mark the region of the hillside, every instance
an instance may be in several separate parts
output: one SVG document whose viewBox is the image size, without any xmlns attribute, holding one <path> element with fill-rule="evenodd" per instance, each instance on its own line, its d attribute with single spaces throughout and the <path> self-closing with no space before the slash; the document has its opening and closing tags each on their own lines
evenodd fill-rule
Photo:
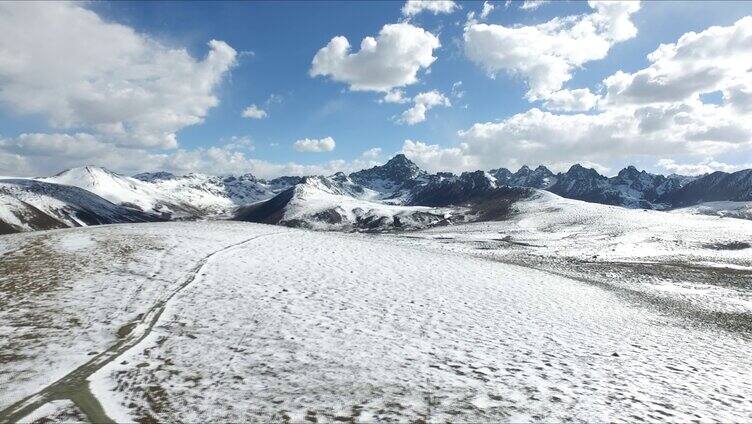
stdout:
<svg viewBox="0 0 752 424">
<path fill-rule="evenodd" d="M 36 230 L 42 230 L 104 224 L 142 222 L 163 220 L 160 216 L 146 213 L 114 204 L 86 190 L 80 188 L 31 180 L 15 179 L 0 180 L 0 234 Z"/>
<path fill-rule="evenodd" d="M 0 320 L 14 325 L 0 328 L 0 353 L 5 359 L 0 385 L 6 389 L 0 401 L 0 421 L 75 418 L 99 421 L 417 421 L 613 421 L 629 410 L 635 420 L 700 420 L 743 421 L 752 411 L 743 400 L 752 388 L 744 372 L 752 366 L 749 357 L 752 313 L 747 292 L 739 289 L 752 281 L 749 251 L 723 248 L 752 237 L 752 222 L 599 206 L 542 193 L 514 204 L 520 214 L 504 221 L 443 227 L 408 234 L 379 236 L 314 232 L 235 222 L 162 223 L 98 227 L 0 236 Z M 686 390 L 675 390 L 678 379 Z"/>
</svg>

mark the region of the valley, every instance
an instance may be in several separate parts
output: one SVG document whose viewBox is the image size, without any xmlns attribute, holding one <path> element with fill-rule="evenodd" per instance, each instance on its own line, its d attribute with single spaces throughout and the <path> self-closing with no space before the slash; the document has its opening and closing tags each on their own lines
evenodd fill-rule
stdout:
<svg viewBox="0 0 752 424">
<path fill-rule="evenodd" d="M 529 199 L 517 201 L 508 219 L 396 233 L 327 233 L 232 221 L 123 224 L 7 235 L 0 238 L 0 283 L 4 366 L 0 384 L 8 389 L 0 407 L 0 421 L 75 418 L 96 421 L 235 421 L 239 420 L 342 421 L 475 421 L 566 420 L 607 421 L 619 418 L 656 421 L 742 420 L 752 412 L 745 351 L 752 347 L 752 261 L 745 243 L 752 238 L 750 221 L 594 205 L 541 192 Z"/>
</svg>

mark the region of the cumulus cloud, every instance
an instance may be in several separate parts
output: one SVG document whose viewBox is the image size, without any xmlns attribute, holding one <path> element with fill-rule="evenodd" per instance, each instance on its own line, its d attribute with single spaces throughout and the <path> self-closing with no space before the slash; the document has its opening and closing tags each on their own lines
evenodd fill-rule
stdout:
<svg viewBox="0 0 752 424">
<path fill-rule="evenodd" d="M 435 144 L 429 144 L 419 141 L 415 141 L 408 139 L 404 141 L 401 152 L 417 164 L 422 168 L 430 172 L 455 171 L 465 171 L 481 169 L 483 164 L 475 157 L 464 153 L 468 146 L 464 145 L 457 147 L 443 148 Z"/>
<path fill-rule="evenodd" d="M 631 15 L 639 9 L 639 2 L 591 2 L 592 13 L 576 16 L 558 17 L 539 25 L 509 27 L 501 25 L 467 22 L 463 36 L 466 56 L 481 67 L 492 77 L 502 71 L 525 79 L 529 89 L 525 97 L 532 101 L 546 99 L 553 93 L 562 89 L 564 83 L 571 79 L 573 70 L 588 62 L 604 58 L 613 44 L 635 37 L 637 30 L 631 21 Z"/>
<path fill-rule="evenodd" d="M 545 4 L 551 2 L 548 0 L 524 0 L 524 2 L 520 5 L 520 9 L 528 11 L 532 11 L 537 9 L 541 6 Z"/>
<path fill-rule="evenodd" d="M 453 12 L 460 7 L 452 0 L 409 0 L 402 6 L 402 14 L 407 17 L 412 17 L 424 11 L 432 12 L 434 15 L 441 14 L 448 14 Z"/>
<path fill-rule="evenodd" d="M 334 150 L 336 143 L 332 137 L 327 137 L 320 139 L 311 139 L 307 138 L 298 140 L 295 142 L 293 146 L 296 151 L 303 152 L 315 152 L 313 153 L 328 152 Z"/>
<path fill-rule="evenodd" d="M 641 110 L 623 109 L 614 109 L 595 114 L 560 115 L 533 109 L 498 122 L 479 123 L 458 134 L 467 146 L 466 153 L 482 157 L 515 159 L 524 163 L 550 162 L 561 160 L 574 162 L 585 159 L 596 161 L 617 157 L 642 156 L 664 156 L 680 154 L 708 155 L 747 148 L 751 134 L 749 123 L 733 121 L 719 127 L 719 123 L 727 121 L 723 108 L 714 105 L 692 104 L 678 112 L 657 108 L 655 114 L 668 117 L 665 125 L 652 126 L 647 130 L 643 124 L 644 116 L 640 114 Z M 724 131 L 728 126 L 744 126 L 746 137 Z"/>
<path fill-rule="evenodd" d="M 726 101 L 741 111 L 749 112 L 752 101 L 752 77 L 749 72 L 752 61 L 752 17 L 745 17 L 728 27 L 713 26 L 699 33 L 691 32 L 682 35 L 676 43 L 662 44 L 647 57 L 651 65 L 634 73 L 618 72 L 604 80 L 607 93 L 605 101 L 615 105 L 681 102 L 704 93 L 721 91 Z"/>
<path fill-rule="evenodd" d="M 603 81 L 606 94 L 602 97 L 584 89 L 568 90 L 545 78 L 541 84 L 531 79 L 531 91 L 534 97 L 539 95 L 549 112 L 535 108 L 501 120 L 477 123 L 458 134 L 462 144 L 446 152 L 450 157 L 463 156 L 467 161 L 489 167 L 544 163 L 551 165 L 587 161 L 597 164 L 615 160 L 663 159 L 662 168 L 689 173 L 707 172 L 712 169 L 730 169 L 735 166 L 711 160 L 683 163 L 669 162 L 673 156 L 706 158 L 721 154 L 749 155 L 752 150 L 752 69 L 752 16 L 725 27 L 712 27 L 698 33 L 686 33 L 675 43 L 663 44 L 648 56 L 651 65 L 634 73 L 618 72 Z M 632 33 L 627 13 L 616 3 L 608 3 L 602 11 L 599 4 L 593 5 L 600 15 L 627 17 L 614 27 L 612 18 L 604 19 L 601 31 L 609 39 L 616 40 Z M 701 95 L 721 91 L 723 100 L 720 104 L 704 103 Z M 575 112 L 593 110 L 590 114 L 558 114 L 554 112 Z M 582 22 L 586 17 L 577 17 L 571 22 Z M 439 159 L 444 149 L 432 153 Z"/>
<path fill-rule="evenodd" d="M 410 102 L 410 98 L 406 98 L 403 90 L 399 89 L 393 89 L 386 93 L 382 101 L 388 103 L 394 103 L 401 104 Z"/>
<path fill-rule="evenodd" d="M 251 105 L 244 109 L 241 116 L 245 118 L 256 119 L 262 119 L 267 117 L 267 112 L 261 109 L 255 104 L 251 104 Z"/>
<path fill-rule="evenodd" d="M 376 147 L 367 150 L 362 153 L 361 157 L 365 159 L 369 159 L 373 160 L 377 159 L 381 157 L 383 153 L 381 148 Z"/>
<path fill-rule="evenodd" d="M 672 159 L 661 159 L 657 162 L 657 166 L 669 172 L 681 175 L 700 175 L 715 172 L 713 171 L 734 172 L 743 169 L 752 168 L 752 163 L 740 164 L 730 164 L 717 161 L 712 158 L 708 158 L 696 163 L 678 163 Z"/>
<path fill-rule="evenodd" d="M 418 79 L 418 72 L 422 69 L 427 69 L 436 59 L 432 51 L 440 47 L 439 39 L 429 32 L 408 23 L 384 25 L 376 38 L 367 37 L 362 40 L 359 52 L 352 53 L 349 41 L 343 36 L 334 37 L 328 44 L 317 52 L 313 59 L 309 74 L 313 77 L 324 76 L 348 85 L 351 91 L 368 91 L 387 92 L 393 89 L 416 83 Z"/>
<path fill-rule="evenodd" d="M 563 111 L 567 112 L 586 111 L 595 107 L 600 97 L 595 95 L 588 89 L 575 89 L 573 90 L 563 89 L 549 94 L 543 104 L 545 108 L 554 111 Z"/>
<path fill-rule="evenodd" d="M 120 146 L 130 146 L 142 148 L 173 148 L 177 146 L 176 132 L 185 127 L 202 122 L 209 110 L 219 103 L 214 91 L 225 74 L 236 62 L 237 52 L 224 42 L 215 40 L 208 42 L 208 54 L 201 60 L 194 59 L 185 49 L 170 47 L 127 26 L 105 21 L 93 12 L 76 3 L 58 2 L 48 3 L 29 2 L 25 3 L 0 3 L 0 27 L 4 28 L 0 41 L 0 103 L 15 113 L 39 115 L 47 119 L 52 127 L 61 130 L 73 128 L 84 129 Z"/>
<path fill-rule="evenodd" d="M 432 90 L 432 91 L 420 93 L 413 98 L 413 106 L 409 109 L 403 112 L 398 120 L 399 123 L 413 125 L 425 121 L 427 111 L 436 106 L 441 106 L 450 107 L 452 102 L 443 94 L 436 90 Z"/>
<path fill-rule="evenodd" d="M 234 137 L 221 146 L 191 149 L 178 149 L 167 152 L 155 152 L 148 150 L 113 146 L 112 144 L 98 141 L 92 134 L 79 133 L 75 134 L 24 134 L 12 139 L 0 137 L 0 175 L 23 177 L 52 175 L 65 169 L 89 164 L 101 166 L 128 175 L 149 171 L 162 170 L 179 174 L 194 172 L 210 174 L 240 174 L 251 173 L 260 178 L 271 178 L 283 175 L 329 175 L 339 171 L 350 172 L 375 165 L 374 158 L 364 154 L 352 161 L 334 160 L 319 164 L 305 165 L 292 162 L 276 163 L 249 157 L 253 145 L 248 137 Z"/>
</svg>

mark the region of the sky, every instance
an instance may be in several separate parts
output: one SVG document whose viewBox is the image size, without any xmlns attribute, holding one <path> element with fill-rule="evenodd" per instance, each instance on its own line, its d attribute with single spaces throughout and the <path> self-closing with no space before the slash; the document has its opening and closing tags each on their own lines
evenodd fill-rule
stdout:
<svg viewBox="0 0 752 424">
<path fill-rule="evenodd" d="M 52 174 L 89 163 L 127 174 L 160 170 L 179 173 L 252 174 L 261 177 L 349 172 L 382 163 L 401 152 L 429 171 L 463 171 L 542 164 L 561 172 L 577 162 L 611 176 L 630 163 L 649 172 L 691 174 L 752 168 L 752 2 L 413 1 L 366 2 L 0 2 L 0 175 L 28 176 Z"/>
</svg>

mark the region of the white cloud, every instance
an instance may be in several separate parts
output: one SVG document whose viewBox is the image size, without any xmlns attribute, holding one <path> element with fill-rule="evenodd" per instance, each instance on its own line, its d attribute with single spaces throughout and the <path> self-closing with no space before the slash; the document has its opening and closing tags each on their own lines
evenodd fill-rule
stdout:
<svg viewBox="0 0 752 424">
<path fill-rule="evenodd" d="M 265 105 L 268 106 L 272 104 L 280 104 L 284 101 L 284 97 L 282 95 L 273 93 L 269 95 L 269 96 L 265 102 Z"/>
<path fill-rule="evenodd" d="M 462 90 L 462 85 L 463 85 L 462 81 L 458 81 L 452 84 L 451 93 L 452 96 L 458 99 L 462 98 L 465 94 L 465 90 Z"/>
<path fill-rule="evenodd" d="M 564 83 L 571 79 L 573 70 L 590 61 L 603 59 L 613 44 L 635 37 L 637 30 L 631 21 L 631 15 L 639 9 L 639 2 L 590 2 L 593 13 L 553 19 L 540 25 L 510 27 L 471 22 L 466 25 L 464 32 L 465 52 L 468 58 L 483 68 L 492 77 L 501 71 L 524 78 L 527 82 L 529 89 L 526 96 L 531 101 L 545 99 L 553 93 L 562 89 Z"/>
<path fill-rule="evenodd" d="M 717 161 L 712 158 L 708 158 L 696 163 L 678 163 L 672 159 L 661 159 L 657 162 L 657 166 L 664 169 L 669 172 L 681 175 L 699 175 L 709 173 L 716 171 L 733 172 L 744 169 L 752 168 L 752 163 L 740 164 L 729 164 Z"/>
<path fill-rule="evenodd" d="M 723 108 L 714 105 L 692 104 L 679 111 L 656 108 L 654 112 L 665 118 L 667 125 L 646 127 L 643 123 L 651 117 L 641 114 L 642 110 L 619 108 L 592 115 L 579 114 L 569 115 L 560 115 L 533 109 L 498 122 L 479 123 L 458 134 L 467 145 L 466 154 L 495 159 L 508 158 L 527 163 L 588 160 L 601 161 L 616 157 L 623 158 L 633 156 L 664 156 L 680 154 L 709 155 L 749 148 L 752 129 L 748 123 L 739 121 L 728 121 Z M 728 127 L 739 128 L 744 137 L 734 131 L 727 131 Z"/>
<path fill-rule="evenodd" d="M 211 174 L 238 174 L 251 173 L 260 178 L 271 178 L 283 175 L 329 175 L 338 171 L 349 172 L 375 165 L 373 159 L 365 156 L 352 161 L 336 160 L 314 165 L 303 165 L 292 162 L 284 163 L 275 163 L 249 157 L 248 153 L 253 147 L 248 137 L 234 137 L 222 146 L 192 149 L 177 149 L 168 153 L 156 153 L 141 149 L 119 147 L 98 141 L 92 134 L 76 134 L 23 134 L 13 139 L 0 139 L 0 175 L 25 177 L 53 175 L 65 169 L 90 164 L 104 167 L 127 175 L 142 172 L 160 170 L 181 174 L 196 172 Z"/>
<path fill-rule="evenodd" d="M 668 125 L 642 125 L 651 117 L 641 114 L 642 109 L 619 108 L 595 114 L 559 114 L 533 109 L 496 122 L 478 123 L 458 134 L 461 143 L 454 147 L 443 147 L 416 142 L 406 143 L 402 151 L 417 162 L 432 169 L 455 170 L 487 169 L 503 166 L 514 168 L 524 164 L 534 165 L 543 164 L 560 169 L 572 164 L 588 162 L 597 167 L 617 159 L 619 167 L 630 161 L 685 155 L 706 157 L 723 153 L 736 152 L 743 157 L 751 152 L 752 125 L 748 122 L 732 121 L 746 132 L 741 138 L 736 134 L 715 129 L 729 127 L 718 124 L 729 119 L 723 107 L 696 103 L 679 110 L 672 110 L 656 108 L 655 113 L 667 117 Z"/>
<path fill-rule="evenodd" d="M 382 101 L 388 103 L 392 103 L 403 104 L 411 101 L 411 99 L 404 97 L 404 91 L 400 89 L 393 89 L 386 93 Z"/>
<path fill-rule="evenodd" d="M 413 98 L 414 105 L 409 109 L 402 113 L 398 121 L 400 123 L 412 125 L 425 121 L 427 111 L 436 106 L 441 106 L 450 107 L 452 102 L 443 94 L 436 90 L 432 90 L 432 91 L 420 93 Z"/>
<path fill-rule="evenodd" d="M 223 148 L 233 150 L 244 150 L 251 151 L 256 150 L 252 140 L 249 136 L 233 136 L 224 144 Z"/>
<path fill-rule="evenodd" d="M 383 153 L 381 148 L 376 147 L 365 151 L 361 154 L 361 158 L 368 159 L 372 160 L 377 159 L 381 157 Z"/>
<path fill-rule="evenodd" d="M 315 152 L 313 153 L 328 152 L 334 150 L 336 143 L 332 137 L 326 137 L 321 139 L 311 139 L 307 138 L 296 141 L 293 146 L 296 151 L 303 152 Z"/>
<path fill-rule="evenodd" d="M 466 146 L 462 145 L 460 147 L 444 148 L 434 144 L 430 145 L 423 142 L 408 139 L 403 142 L 402 153 L 412 160 L 422 168 L 430 172 L 453 171 L 457 172 L 482 169 L 482 164 L 477 158 L 465 153 Z"/>
<path fill-rule="evenodd" d="M 267 112 L 261 109 L 257 105 L 253 104 L 243 110 L 241 116 L 245 118 L 256 119 L 262 119 L 267 117 Z"/>
<path fill-rule="evenodd" d="M 551 2 L 548 0 L 524 0 L 523 4 L 519 7 L 520 9 L 528 11 L 532 11 L 537 9 L 541 6 L 545 4 Z"/>
<path fill-rule="evenodd" d="M 428 11 L 436 15 L 441 13 L 446 14 L 453 12 L 460 7 L 452 0 L 408 0 L 402 8 L 402 15 L 409 17 L 414 16 L 424 11 Z"/>
<path fill-rule="evenodd" d="M 495 6 L 488 1 L 484 1 L 480 15 L 480 19 L 486 19 L 493 10 L 494 10 Z"/>
<path fill-rule="evenodd" d="M 596 56 L 592 50 L 577 58 L 574 45 L 556 46 L 563 56 L 541 61 L 543 71 L 518 67 L 513 70 L 530 78 L 530 98 L 543 100 L 544 107 L 554 111 L 574 112 L 595 109 L 591 114 L 558 114 L 535 109 L 493 122 L 477 123 L 459 134 L 462 145 L 450 153 L 465 157 L 467 161 L 488 166 L 515 166 L 523 163 L 552 165 L 588 161 L 596 163 L 637 160 L 663 160 L 664 169 L 696 173 L 714 169 L 727 170 L 745 165 L 726 164 L 711 160 L 678 164 L 670 158 L 675 156 L 706 158 L 721 154 L 735 154 L 744 158 L 752 153 L 752 43 L 752 16 L 727 27 L 712 27 L 702 32 L 685 34 L 675 43 L 662 45 L 649 56 L 650 66 L 632 73 L 618 72 L 604 80 L 606 94 L 602 97 L 586 89 L 560 89 L 572 66 Z M 628 11 L 616 3 L 594 4 L 597 13 L 569 19 L 575 27 L 589 21 L 598 31 L 580 33 L 593 35 L 581 48 L 598 45 L 598 38 L 605 42 L 601 51 L 604 55 L 611 42 L 634 34 Z M 534 44 L 542 32 L 540 27 L 498 27 L 486 31 L 503 33 L 496 41 L 505 40 L 507 48 L 498 51 L 515 59 L 522 58 L 511 53 L 522 45 L 519 40 L 528 37 L 531 51 L 538 51 Z M 724 95 L 722 104 L 703 103 L 701 95 L 720 91 Z M 562 33 L 555 33 L 550 40 L 553 47 Z M 557 64 L 561 66 L 561 73 L 551 76 Z M 495 57 L 499 66 L 510 63 Z M 472 28 L 483 24 L 470 24 Z"/>
<path fill-rule="evenodd" d="M 575 89 L 573 90 L 563 89 L 549 94 L 544 102 L 545 108 L 555 111 L 564 111 L 568 112 L 583 111 L 589 110 L 596 106 L 600 96 L 595 95 L 588 89 Z"/>
<path fill-rule="evenodd" d="M 362 40 L 359 51 L 355 53 L 350 52 L 351 47 L 347 39 L 342 36 L 335 37 L 324 47 L 319 50 L 314 57 L 310 71 L 311 76 L 328 76 L 334 80 L 348 84 L 350 91 L 368 91 L 387 92 L 395 88 L 413 84 L 418 81 L 418 72 L 429 67 L 437 59 L 433 55 L 433 50 L 440 47 L 439 39 L 431 33 L 407 23 L 384 25 L 377 38 L 367 37 Z"/>
<path fill-rule="evenodd" d="M 97 134 L 99 138 L 123 146 L 154 148 L 172 148 L 177 146 L 176 132 L 187 126 L 201 123 L 210 109 L 219 103 L 214 91 L 227 71 L 235 64 L 237 52 L 224 42 L 213 40 L 208 43 L 209 51 L 204 59 L 196 60 L 184 49 L 170 47 L 127 26 L 104 21 L 99 16 L 76 3 L 58 2 L 24 2 L 18 3 L 0 3 L 0 27 L 4 29 L 0 42 L 0 101 L 7 109 L 19 114 L 35 114 L 46 118 L 52 127 L 63 130 L 74 128 Z"/>
<path fill-rule="evenodd" d="M 613 105 L 682 102 L 705 93 L 720 91 L 724 94 L 724 99 L 740 111 L 749 112 L 752 108 L 752 76 L 750 72 L 752 61 L 752 17 L 746 17 L 739 20 L 733 25 L 725 27 L 714 26 L 698 33 L 690 32 L 682 35 L 676 43 L 662 44 L 648 56 L 651 65 L 632 74 L 619 71 L 603 81 L 607 91 L 606 101 Z"/>
</svg>

